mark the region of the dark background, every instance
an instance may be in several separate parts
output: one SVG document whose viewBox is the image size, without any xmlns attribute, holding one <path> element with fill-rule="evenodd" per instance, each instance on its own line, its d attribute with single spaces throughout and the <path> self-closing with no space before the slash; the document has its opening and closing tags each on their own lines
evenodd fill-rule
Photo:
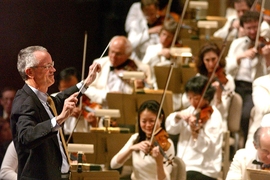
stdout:
<svg viewBox="0 0 270 180">
<path fill-rule="evenodd" d="M 1 67 L 0 90 L 5 86 L 12 86 L 18 89 L 22 87 L 24 82 L 19 75 L 16 66 L 18 51 L 26 47 L 33 45 L 41 45 L 48 49 L 55 63 L 56 72 L 55 78 L 61 70 L 67 67 L 74 66 L 80 71 L 82 70 L 82 64 L 84 44 L 84 35 L 86 31 L 88 33 L 85 75 L 88 73 L 88 66 L 91 65 L 93 60 L 100 57 L 112 37 L 116 35 L 125 35 L 124 26 L 126 16 L 131 5 L 140 0 L 0 0 L 0 69 Z M 210 4 L 216 3 L 214 7 L 212 4 L 209 8 L 209 15 L 216 15 L 212 12 L 217 12 L 216 6 L 220 7 L 220 2 L 229 0 L 208 0 Z M 186 1 L 184 0 L 173 0 L 171 10 L 177 12 Z M 49 94 L 58 91 L 56 83 L 49 89 Z M 159 0 L 162 1 L 169 1 L 167 0 Z"/>
<path fill-rule="evenodd" d="M 16 67 L 17 57 L 19 50 L 31 45 L 40 45 L 46 47 L 52 56 L 57 70 L 56 75 L 63 69 L 74 65 L 80 72 L 82 68 L 84 37 L 86 31 L 88 35 L 87 44 L 86 64 L 85 73 L 88 73 L 88 66 L 92 63 L 93 59 L 100 57 L 111 38 L 115 35 L 126 35 L 124 29 L 125 18 L 130 6 L 136 0 L 27 0 L 1 0 L 0 4 L 0 58 L 1 76 L 0 80 L 1 88 L 5 86 L 12 86 L 16 88 L 21 88 L 24 83 L 19 74 Z M 49 93 L 58 91 L 56 84 L 49 89 Z"/>
</svg>

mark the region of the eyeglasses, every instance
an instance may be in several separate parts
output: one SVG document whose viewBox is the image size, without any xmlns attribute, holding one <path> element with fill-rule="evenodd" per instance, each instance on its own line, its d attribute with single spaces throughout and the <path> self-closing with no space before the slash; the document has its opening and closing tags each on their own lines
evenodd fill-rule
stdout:
<svg viewBox="0 0 270 180">
<path fill-rule="evenodd" d="M 40 67 L 48 70 L 54 67 L 54 61 L 51 61 L 53 62 L 43 66 L 33 66 L 33 68 L 37 68 Z"/>
</svg>

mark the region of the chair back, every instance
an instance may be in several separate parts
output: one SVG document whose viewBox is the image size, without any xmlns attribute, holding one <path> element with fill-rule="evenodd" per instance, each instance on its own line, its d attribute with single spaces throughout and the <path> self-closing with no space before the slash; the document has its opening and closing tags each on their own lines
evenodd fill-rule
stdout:
<svg viewBox="0 0 270 180">
<path fill-rule="evenodd" d="M 237 93 L 234 93 L 231 98 L 231 101 L 230 106 L 228 112 L 227 123 L 228 121 L 228 130 L 231 132 L 239 132 L 240 130 L 240 125 L 242 109 L 242 100 L 241 96 Z"/>
<path fill-rule="evenodd" d="M 181 158 L 177 157 L 174 158 L 173 166 L 171 174 L 171 180 L 186 180 L 186 166 L 184 162 Z"/>
</svg>

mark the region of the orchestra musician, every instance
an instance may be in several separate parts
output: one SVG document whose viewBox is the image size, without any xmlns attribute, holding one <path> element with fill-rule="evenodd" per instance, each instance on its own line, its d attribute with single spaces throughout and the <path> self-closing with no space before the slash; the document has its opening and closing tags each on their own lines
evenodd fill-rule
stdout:
<svg viewBox="0 0 270 180">
<path fill-rule="evenodd" d="M 216 87 L 216 92 L 214 98 L 212 102 L 217 108 L 220 112 L 222 116 L 223 122 L 223 130 L 226 131 L 228 130 L 227 123 L 228 112 L 231 100 L 231 96 L 234 91 L 235 87 L 234 80 L 230 74 L 226 74 L 225 71 L 225 60 L 222 56 L 221 58 L 220 55 L 221 51 L 219 47 L 214 43 L 208 42 L 201 47 L 199 51 L 198 56 L 195 62 L 197 71 L 200 75 L 205 75 L 203 76 L 211 77 L 212 73 L 214 73 L 215 74 L 213 80 L 212 86 Z M 212 72 L 217 64 L 218 63 L 219 63 L 216 72 Z"/>
<path fill-rule="evenodd" d="M 85 101 L 92 103 L 89 101 L 91 100 L 84 96 L 83 101 L 84 99 L 82 106 L 79 105 L 73 109 L 70 116 L 65 122 L 63 128 L 65 136 L 68 137 L 73 131 L 76 132 L 88 132 L 90 131 L 90 127 L 102 127 L 102 121 L 98 122 L 93 112 L 87 112 L 87 114 L 83 113 L 83 110 L 85 105 Z M 77 84 L 81 78 L 79 73 L 76 68 L 72 67 L 69 67 L 62 70 L 57 77 L 57 81 L 59 92 L 63 91 Z M 51 96 L 55 96 L 59 93 L 55 93 Z M 98 105 L 97 108 L 99 108 Z"/>
<path fill-rule="evenodd" d="M 177 23 L 173 20 L 166 20 L 168 21 L 164 22 L 161 30 L 159 34 L 159 43 L 154 45 L 150 45 L 147 47 L 145 55 L 142 61 L 144 63 L 149 65 L 152 73 L 152 81 L 154 89 L 158 89 L 156 81 L 156 79 L 154 71 L 154 66 L 166 66 L 170 65 L 171 61 L 170 60 L 171 55 L 170 54 L 170 49 L 173 39 L 175 33 L 177 28 Z M 178 100 L 181 99 L 182 94 L 181 93 L 177 94 L 173 93 L 173 110 L 177 110 L 181 108 L 181 101 Z"/>
<path fill-rule="evenodd" d="M 146 86 L 151 83 L 151 74 L 150 69 L 148 65 L 144 64 L 140 61 L 132 60 L 129 58 L 132 51 L 132 47 L 129 41 L 126 37 L 122 36 L 114 36 L 110 42 L 108 56 L 98 59 L 94 60 L 94 62 L 98 62 L 101 66 L 103 70 L 98 74 L 96 79 L 89 87 L 85 93 L 92 101 L 102 105 L 103 108 L 106 108 L 106 98 L 107 92 L 115 92 L 129 94 L 133 94 L 133 89 L 130 83 L 125 80 L 121 79 L 121 72 L 126 71 L 141 71 L 145 72 L 146 76 L 146 80 L 136 80 L 136 84 L 137 88 L 142 88 Z"/>
<path fill-rule="evenodd" d="M 133 59 L 140 60 L 140 62 L 143 58 L 147 47 L 152 44 L 156 44 L 160 41 L 158 35 L 161 29 L 162 25 L 162 19 L 159 14 L 159 11 L 158 0 L 141 0 L 141 9 L 143 13 L 144 17 L 144 18 L 137 19 L 131 22 L 130 29 L 128 33 L 128 38 L 132 45 L 133 49 L 132 55 L 131 58 Z"/>
<path fill-rule="evenodd" d="M 73 108 L 76 107 L 78 93 L 79 89 L 83 93 L 88 86 L 95 80 L 96 75 L 101 69 L 100 65 L 93 63 L 89 68 L 89 73 L 86 79 L 72 87 L 61 92 L 54 97 L 48 96 L 47 92 L 49 87 L 54 83 L 54 74 L 56 70 L 50 54 L 44 47 L 38 46 L 31 46 L 21 50 L 18 55 L 17 68 L 25 84 L 22 89 L 18 90 L 13 102 L 11 114 L 11 127 L 14 143 L 18 157 L 18 174 L 17 179 L 39 179 L 41 180 L 56 179 L 68 180 L 70 176 L 69 172 L 70 168 L 69 161 L 65 152 L 66 152 L 65 143 L 59 139 L 62 139 L 61 126 L 69 116 Z M 48 99 L 52 99 L 54 103 L 49 106 L 48 103 L 49 103 Z"/>
<path fill-rule="evenodd" d="M 224 39 L 225 39 L 227 35 L 228 35 L 227 39 L 230 40 L 236 39 L 236 38 L 244 36 L 244 32 L 242 27 L 240 25 L 240 18 L 246 11 L 250 10 L 251 6 L 253 5 L 253 1 L 251 0 L 233 0 L 233 5 L 236 12 L 236 15 L 229 16 L 224 26 L 220 29 L 216 31 L 213 35 L 214 37 L 218 37 Z"/>
<path fill-rule="evenodd" d="M 165 18 L 167 11 L 168 7 L 170 10 L 169 16 L 170 20 L 172 18 L 176 21 L 178 21 L 180 17 L 179 15 L 181 12 L 181 5 L 178 1 L 174 0 L 172 2 L 171 7 L 168 6 L 170 0 L 158 0 L 159 12 L 159 16 L 162 16 L 163 20 Z M 132 22 L 137 20 L 139 19 L 143 19 L 144 17 L 144 15 L 141 8 L 141 3 L 140 1 L 138 2 L 134 2 L 129 9 L 126 19 L 125 24 L 125 29 L 126 33 L 129 33 Z"/>
<path fill-rule="evenodd" d="M 267 14 L 266 12 L 263 16 L 263 21 L 261 27 L 261 29 L 262 33 L 261 31 L 260 35 L 268 40 L 270 39 L 270 2 L 268 1 L 265 2 L 268 3 L 268 7 Z"/>
<path fill-rule="evenodd" d="M 179 138 L 177 144 L 177 151 L 176 155 L 181 158 L 182 158 L 186 165 L 187 176 L 187 180 L 213 180 L 218 178 L 221 167 L 222 157 L 221 158 L 222 140 L 223 142 L 222 118 L 220 113 L 215 106 L 210 105 L 215 93 L 215 88 L 210 85 L 209 87 L 205 87 L 209 79 L 205 76 L 200 75 L 192 78 L 188 81 L 185 87 L 185 91 L 189 100 L 191 105 L 186 109 L 171 113 L 166 120 L 166 129 L 169 134 L 175 135 L 179 134 Z M 201 109 L 201 112 L 198 117 L 194 113 L 196 109 Z M 204 88 L 207 88 L 204 97 L 203 94 Z"/>
<path fill-rule="evenodd" d="M 153 67 L 157 65 L 168 65 L 171 63 L 170 60 L 170 49 L 173 39 L 177 27 L 177 23 L 173 20 L 170 20 L 165 22 L 164 23 L 159 34 L 159 42 L 158 44 L 150 45 L 147 47 L 145 55 L 143 59 L 142 58 L 142 62 L 149 65 L 151 69 L 152 73 L 152 79 L 154 83 L 154 88 L 158 89 L 155 81 L 154 71 Z"/>
<path fill-rule="evenodd" d="M 234 78 L 236 87 L 235 92 L 239 93 L 243 101 L 241 121 L 241 127 L 243 131 L 244 139 L 244 143 L 246 142 L 249 125 L 250 115 L 251 110 L 253 106 L 252 93 L 252 83 L 255 79 L 259 77 L 267 74 L 269 63 L 267 63 L 269 54 L 268 45 L 255 47 L 257 32 L 259 34 L 258 27 L 260 27 L 259 22 L 260 13 L 256 11 L 246 11 L 240 19 L 240 24 L 243 28 L 245 32 L 246 36 L 233 40 L 230 46 L 226 59 L 226 73 L 230 74 Z"/>
<path fill-rule="evenodd" d="M 127 142 L 123 147 L 112 159 L 110 163 L 111 168 L 114 169 L 121 168 L 128 159 L 132 158 L 133 171 L 130 179 L 149 179 L 166 180 L 170 180 L 170 174 L 172 170 L 172 166 L 165 163 L 167 159 L 165 158 L 163 152 L 167 156 L 174 157 L 174 146 L 171 140 L 166 138 L 167 142 L 166 142 L 169 147 L 166 151 L 161 150 L 158 146 L 153 146 L 149 141 L 152 135 L 156 119 L 157 119 L 157 129 L 162 128 L 165 132 L 165 115 L 163 110 L 161 110 L 160 116 L 161 117 L 157 118 L 158 113 L 160 104 L 153 100 L 149 100 L 142 103 L 139 108 L 138 111 L 137 126 L 138 124 L 138 133 L 133 134 Z M 164 143 L 159 141 L 158 141 L 158 143 Z"/>
<path fill-rule="evenodd" d="M 233 160 L 230 166 L 229 170 L 227 174 L 226 180 L 251 180 L 248 176 L 247 168 L 252 169 L 256 169 L 260 170 L 264 169 L 269 171 L 270 165 L 270 158 L 269 154 L 270 150 L 270 128 L 269 126 L 267 127 L 259 127 L 255 132 L 253 138 L 253 144 L 255 148 L 243 149 L 239 149 L 234 156 Z M 270 121 L 269 116 L 268 117 L 267 121 Z"/>
</svg>

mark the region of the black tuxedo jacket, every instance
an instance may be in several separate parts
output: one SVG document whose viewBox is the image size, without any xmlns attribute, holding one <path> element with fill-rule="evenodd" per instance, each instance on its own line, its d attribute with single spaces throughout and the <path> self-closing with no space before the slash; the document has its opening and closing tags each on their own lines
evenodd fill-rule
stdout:
<svg viewBox="0 0 270 180">
<path fill-rule="evenodd" d="M 30 180 L 59 180 L 61 176 L 61 172 L 62 158 L 57 139 L 57 132 L 52 132 L 51 122 L 48 114 L 38 98 L 28 85 L 25 84 L 22 89 L 18 90 L 14 99 L 11 114 L 11 126 L 14 144 L 18 155 L 18 179 L 23 180 L 27 179 Z M 75 86 L 60 93 L 55 97 L 52 97 L 59 114 L 61 112 L 65 99 L 78 90 L 79 89 Z"/>
</svg>

